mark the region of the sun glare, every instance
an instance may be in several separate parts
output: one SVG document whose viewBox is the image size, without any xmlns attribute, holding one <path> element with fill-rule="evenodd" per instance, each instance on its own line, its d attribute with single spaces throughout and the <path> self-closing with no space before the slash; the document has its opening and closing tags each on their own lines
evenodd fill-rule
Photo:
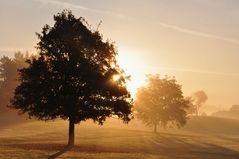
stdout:
<svg viewBox="0 0 239 159">
<path fill-rule="evenodd" d="M 136 55 L 135 51 L 129 50 L 120 50 L 118 55 L 117 58 L 119 64 L 121 68 L 125 71 L 126 75 L 130 75 L 131 76 L 130 80 L 129 80 L 126 82 L 127 88 L 130 92 L 134 99 L 137 89 L 145 84 L 145 75 L 147 70 L 145 70 L 138 65 L 144 61 L 137 56 Z M 113 79 L 116 79 L 116 77 L 113 77 Z"/>
<path fill-rule="evenodd" d="M 113 77 L 113 81 L 118 81 L 120 77 L 119 75 L 114 75 Z"/>
</svg>

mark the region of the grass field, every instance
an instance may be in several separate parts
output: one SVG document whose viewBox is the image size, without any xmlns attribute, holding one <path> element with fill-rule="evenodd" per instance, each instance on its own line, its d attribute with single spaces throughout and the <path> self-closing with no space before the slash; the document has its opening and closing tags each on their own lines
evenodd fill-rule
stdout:
<svg viewBox="0 0 239 159">
<path fill-rule="evenodd" d="M 186 127 L 180 130 L 176 130 L 172 129 L 168 130 L 162 130 L 155 134 L 151 132 L 151 129 L 145 127 L 139 122 L 133 121 L 128 125 L 124 125 L 121 121 L 115 120 L 110 120 L 103 126 L 99 126 L 90 122 L 85 122 L 76 126 L 76 146 L 72 149 L 63 153 L 57 158 L 102 159 L 239 159 L 239 121 L 209 117 L 200 117 L 198 118 L 192 118 L 189 122 Z M 0 127 L 0 158 L 4 159 L 8 159 L 47 158 L 63 149 L 67 142 L 68 132 L 68 123 L 60 120 L 52 122 L 42 122 L 36 121 Z"/>
</svg>

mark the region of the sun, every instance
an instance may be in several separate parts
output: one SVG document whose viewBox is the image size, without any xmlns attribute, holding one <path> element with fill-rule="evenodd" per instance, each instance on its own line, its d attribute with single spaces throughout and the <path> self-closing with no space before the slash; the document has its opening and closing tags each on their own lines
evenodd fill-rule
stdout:
<svg viewBox="0 0 239 159">
<path fill-rule="evenodd" d="M 114 75 L 113 77 L 113 81 L 118 81 L 120 78 L 120 76 L 118 75 Z"/>
<path fill-rule="evenodd" d="M 145 77 L 146 71 L 143 67 L 142 69 L 143 60 L 141 60 L 138 56 L 137 57 L 135 52 L 133 52 L 122 50 L 117 56 L 117 60 L 120 67 L 121 68 L 125 71 L 125 74 L 130 76 L 130 80 L 129 80 L 126 82 L 127 88 L 130 92 L 134 99 L 137 89 L 138 88 L 144 85 L 145 85 Z M 114 76 L 113 79 L 114 80 L 118 78 L 117 76 Z"/>
</svg>

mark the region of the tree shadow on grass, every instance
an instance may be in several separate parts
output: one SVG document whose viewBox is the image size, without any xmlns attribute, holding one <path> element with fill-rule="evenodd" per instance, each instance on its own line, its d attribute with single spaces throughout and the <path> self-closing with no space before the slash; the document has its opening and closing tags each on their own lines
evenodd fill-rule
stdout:
<svg viewBox="0 0 239 159">
<path fill-rule="evenodd" d="M 55 153 L 48 157 L 48 159 L 54 159 L 65 153 L 67 151 L 71 149 L 73 147 L 67 146 L 66 145 L 63 149 Z"/>
</svg>

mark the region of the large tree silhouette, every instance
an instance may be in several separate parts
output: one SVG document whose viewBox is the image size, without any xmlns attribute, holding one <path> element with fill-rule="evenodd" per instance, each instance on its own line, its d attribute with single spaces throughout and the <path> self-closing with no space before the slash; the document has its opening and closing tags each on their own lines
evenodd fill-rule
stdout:
<svg viewBox="0 0 239 159">
<path fill-rule="evenodd" d="M 55 25 L 52 27 L 45 25 L 41 34 L 37 34 L 40 40 L 37 46 L 40 55 L 28 61 L 29 67 L 20 70 L 20 80 L 21 84 L 16 88 L 14 97 L 12 100 L 12 107 L 19 110 L 23 113 L 28 113 L 30 117 L 35 117 L 41 120 L 51 120 L 59 117 L 65 120 L 69 120 L 69 133 L 68 146 L 74 146 L 74 125 L 88 119 L 91 119 L 99 124 L 103 124 L 107 117 L 117 116 L 125 122 L 131 121 L 131 99 L 130 94 L 126 88 L 125 83 L 126 79 L 122 71 L 117 64 L 116 57 L 117 52 L 113 44 L 107 41 L 104 42 L 100 33 L 90 28 L 87 22 L 81 17 L 76 19 L 70 11 L 64 11 L 54 16 Z M 116 81 L 112 78 L 116 75 L 120 77 Z"/>
<path fill-rule="evenodd" d="M 187 110 L 190 106 L 190 101 L 184 98 L 181 90 L 181 86 L 177 84 L 175 79 L 168 77 L 162 78 L 158 75 L 148 75 L 148 82 L 146 86 L 139 88 L 136 94 L 136 99 L 134 103 L 137 117 L 142 120 L 145 124 L 150 126 L 154 126 L 154 132 L 158 131 L 157 130 L 157 126 L 161 126 L 165 127 L 169 124 L 178 126 L 178 127 L 182 126 L 186 123 L 187 117 Z"/>
</svg>

